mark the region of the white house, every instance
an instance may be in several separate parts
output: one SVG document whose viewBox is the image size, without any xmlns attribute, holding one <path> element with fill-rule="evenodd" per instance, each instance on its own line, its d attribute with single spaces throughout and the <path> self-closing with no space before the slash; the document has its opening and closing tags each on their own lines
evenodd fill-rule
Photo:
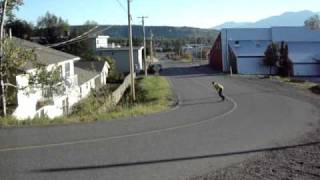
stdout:
<svg viewBox="0 0 320 180">
<path fill-rule="evenodd" d="M 293 65 L 292 67 L 293 75 L 298 76 L 320 76 L 319 48 L 320 46 L 320 30 L 313 30 L 303 27 L 274 27 L 270 28 L 242 28 L 222 29 L 210 53 L 210 63 L 214 68 L 226 72 L 231 71 L 241 74 L 265 74 L 269 73 L 269 68 L 263 64 L 264 53 L 266 50 L 268 45 L 272 43 L 279 43 L 283 42 L 288 44 L 289 50 L 289 57 Z M 271 73 L 276 73 L 276 69 L 274 68 Z"/>
<path fill-rule="evenodd" d="M 82 74 L 76 74 L 76 72 L 74 64 L 78 62 L 81 58 L 59 51 L 24 40 L 12 37 L 13 41 L 20 47 L 30 49 L 34 49 L 37 56 L 37 60 L 42 64 L 46 66 L 47 70 L 50 71 L 54 68 L 60 68 L 62 81 L 58 85 L 57 89 L 53 91 L 46 88 L 34 87 L 28 87 L 29 79 L 28 74 L 34 74 L 36 69 L 30 64 L 26 64 L 22 70 L 26 73 L 22 73 L 16 77 L 16 83 L 19 88 L 17 95 L 17 107 L 12 115 L 19 119 L 24 119 L 44 116 L 48 116 L 49 118 L 53 118 L 64 115 L 69 113 L 71 107 L 83 97 L 81 91 L 82 81 L 79 82 L 79 76 L 81 81 L 82 79 Z M 102 74 L 105 78 L 108 72 L 108 65 L 105 65 Z M 99 80 L 100 83 L 105 84 L 105 81 Z M 92 82 L 94 87 L 96 82 Z M 100 73 L 98 75 L 100 78 Z"/>
</svg>

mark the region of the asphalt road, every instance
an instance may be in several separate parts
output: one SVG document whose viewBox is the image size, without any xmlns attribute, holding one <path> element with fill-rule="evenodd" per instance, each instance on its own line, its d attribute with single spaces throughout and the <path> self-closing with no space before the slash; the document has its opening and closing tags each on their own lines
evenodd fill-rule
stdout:
<svg viewBox="0 0 320 180">
<path fill-rule="evenodd" d="M 159 179 L 183 179 L 195 175 L 199 175 L 243 160 L 251 156 L 255 152 L 274 147 L 288 145 L 296 138 L 311 130 L 313 125 L 318 121 L 317 109 L 310 103 L 277 93 L 277 88 L 269 85 L 259 85 L 215 73 L 206 66 L 174 63 L 170 61 L 165 61 L 163 75 L 169 79 L 179 102 L 178 106 L 169 111 L 141 117 L 133 117 L 121 120 L 100 122 L 91 124 L 13 129 L 0 129 L 0 179 L 7 180 L 21 179 L 25 180 L 44 179 L 76 179 L 113 179 L 125 180 L 136 179 L 142 180 Z M 230 99 L 223 103 L 209 85 L 212 80 L 220 82 L 225 86 L 225 93 Z"/>
</svg>

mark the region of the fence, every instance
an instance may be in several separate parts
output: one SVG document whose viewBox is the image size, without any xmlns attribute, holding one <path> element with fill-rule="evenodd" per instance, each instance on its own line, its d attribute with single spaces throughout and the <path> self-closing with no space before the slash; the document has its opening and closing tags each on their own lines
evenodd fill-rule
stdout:
<svg viewBox="0 0 320 180">
<path fill-rule="evenodd" d="M 101 112 L 105 112 L 111 109 L 118 104 L 128 87 L 131 85 L 131 78 L 130 73 L 125 79 L 121 85 L 113 92 L 112 93 L 107 99 L 105 103 L 98 111 Z M 135 73 L 134 75 L 133 74 L 134 78 L 136 77 Z"/>
</svg>

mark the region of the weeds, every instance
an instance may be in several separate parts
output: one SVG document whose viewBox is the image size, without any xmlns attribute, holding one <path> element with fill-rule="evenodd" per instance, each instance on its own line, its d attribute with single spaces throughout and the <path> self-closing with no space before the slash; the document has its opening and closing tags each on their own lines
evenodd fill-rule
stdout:
<svg viewBox="0 0 320 180">
<path fill-rule="evenodd" d="M 100 120 L 109 120 L 128 117 L 133 116 L 143 115 L 153 113 L 165 110 L 170 106 L 172 95 L 168 81 L 164 77 L 156 76 L 148 76 L 150 77 L 138 79 L 136 88 L 137 92 L 137 101 L 134 103 L 131 102 L 130 91 L 128 90 L 123 97 L 118 105 L 111 110 L 107 112 L 103 112 L 97 113 L 98 110 L 103 104 L 107 99 L 107 98 L 110 93 L 110 89 L 102 89 L 102 90 L 93 92 L 89 97 L 79 102 L 73 109 L 73 113 L 66 117 L 61 117 L 53 119 L 45 118 L 39 118 L 20 121 L 11 116 L 0 118 L 0 127 L 10 127 L 33 126 L 44 126 L 58 124 L 84 123 L 88 123 Z"/>
</svg>

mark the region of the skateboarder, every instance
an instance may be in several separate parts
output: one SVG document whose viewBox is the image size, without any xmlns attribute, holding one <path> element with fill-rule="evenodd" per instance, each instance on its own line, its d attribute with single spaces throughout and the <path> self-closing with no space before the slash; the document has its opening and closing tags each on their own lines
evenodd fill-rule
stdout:
<svg viewBox="0 0 320 180">
<path fill-rule="evenodd" d="M 212 82 L 213 87 L 215 88 L 222 100 L 223 102 L 225 100 L 225 96 L 223 94 L 224 87 L 220 84 L 215 82 Z"/>
</svg>

